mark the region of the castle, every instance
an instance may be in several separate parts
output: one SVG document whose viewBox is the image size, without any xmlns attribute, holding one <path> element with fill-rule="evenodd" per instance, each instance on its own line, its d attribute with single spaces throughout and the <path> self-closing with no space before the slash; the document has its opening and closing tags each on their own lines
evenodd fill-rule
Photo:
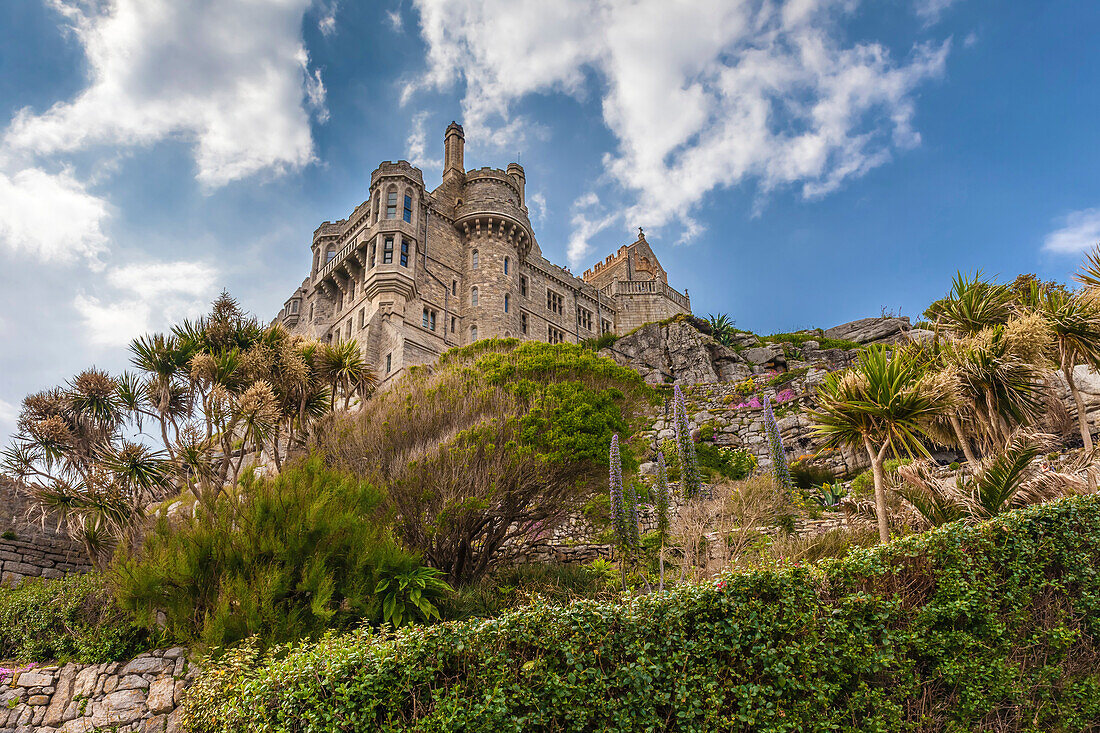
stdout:
<svg viewBox="0 0 1100 733">
<path fill-rule="evenodd" d="M 397 377 L 405 367 L 433 362 L 447 349 L 491 337 L 511 337 L 557 343 L 574 343 L 606 333 L 623 334 L 647 322 L 691 312 L 689 297 L 668 286 L 667 275 L 643 235 L 578 277 L 543 258 L 525 206 L 525 173 L 518 163 L 510 163 L 505 170 L 486 168 L 466 171 L 463 164 L 464 134 L 461 126 L 452 122 L 445 134 L 442 184 L 428 193 L 421 170 L 405 161 L 384 162 L 371 174 L 369 196 L 345 220 L 323 223 L 313 232 L 311 273 L 285 303 L 277 318 L 291 331 L 329 342 L 355 339 L 368 363 L 383 383 Z"/>
</svg>

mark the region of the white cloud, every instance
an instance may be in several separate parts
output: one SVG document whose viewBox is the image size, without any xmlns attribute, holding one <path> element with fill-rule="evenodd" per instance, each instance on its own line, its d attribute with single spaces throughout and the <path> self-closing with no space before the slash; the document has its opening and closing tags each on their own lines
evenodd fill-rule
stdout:
<svg viewBox="0 0 1100 733">
<path fill-rule="evenodd" d="M 107 238 L 103 232 L 103 226 L 110 212 L 106 201 L 88 192 L 68 169 L 52 174 L 38 168 L 26 168 L 8 176 L 0 169 L 0 244 L 17 253 L 23 253 L 47 262 L 71 262 L 84 258 L 90 259 L 97 266 L 96 258 L 107 250 Z"/>
<path fill-rule="evenodd" d="M 443 158 L 433 158 L 427 152 L 427 138 L 426 123 L 428 115 L 427 111 L 420 111 L 413 116 L 410 126 L 410 133 L 406 142 L 407 151 L 406 155 L 409 162 L 423 170 L 435 171 L 443 168 Z"/>
<path fill-rule="evenodd" d="M 151 2 L 147 0 L 117 0 L 109 4 L 76 0 L 50 0 L 68 21 L 86 53 L 90 83 L 73 101 L 60 102 L 41 114 L 25 109 L 18 111 L 3 139 L 3 147 L 11 154 L 55 155 L 104 146 L 126 147 L 148 145 L 170 137 L 193 142 L 199 181 L 212 188 L 265 170 L 279 172 L 300 167 L 314 160 L 307 101 L 317 106 L 320 92 L 319 78 L 308 70 L 308 58 L 301 40 L 301 20 L 310 0 L 267 2 L 204 0 L 192 2 Z"/>
<path fill-rule="evenodd" d="M 77 294 L 72 303 L 82 319 L 88 342 L 97 346 L 123 346 L 137 336 L 165 328 L 185 318 L 193 318 L 202 314 L 217 292 L 218 271 L 209 265 L 199 262 L 178 261 L 141 263 L 114 268 L 107 271 L 105 282 L 114 292 L 108 296 L 90 295 L 83 292 Z"/>
<path fill-rule="evenodd" d="M 915 10 L 918 16 L 927 22 L 932 23 L 936 22 L 949 7 L 957 2 L 957 0 L 915 0 Z"/>
<path fill-rule="evenodd" d="M 796 185 L 805 198 L 820 197 L 889 160 L 894 150 L 914 147 L 921 139 L 912 126 L 915 88 L 943 71 L 949 43 L 917 45 L 903 61 L 895 61 L 884 46 L 872 42 L 844 45 L 837 22 L 856 7 L 856 0 L 747 0 L 692 4 L 690 13 L 680 4 L 651 0 L 413 0 L 421 19 L 421 32 L 429 48 L 427 75 L 405 89 L 408 96 L 423 86 L 441 88 L 464 83 L 463 120 L 468 139 L 503 143 L 502 137 L 523 130 L 528 121 L 512 112 L 515 103 L 529 94 L 559 92 L 581 98 L 590 92 L 594 76 L 601 95 L 604 122 L 617 139 L 617 149 L 603 160 L 610 179 L 632 193 L 634 201 L 622 217 L 624 225 L 656 227 L 679 220 L 683 240 L 699 231 L 690 213 L 709 191 L 753 180 L 763 192 Z M 571 261 L 587 252 L 582 235 L 570 241 Z M 600 217 L 584 220 L 590 234 L 607 224 Z"/>
<path fill-rule="evenodd" d="M 1069 213 L 1060 219 L 1060 227 L 1047 235 L 1044 241 L 1043 250 L 1061 254 L 1077 254 L 1088 250 L 1100 244 L 1100 208 L 1093 208 Z"/>
<path fill-rule="evenodd" d="M 386 12 L 387 18 L 393 30 L 399 32 L 403 31 L 403 19 L 399 9 L 395 9 Z"/>
<path fill-rule="evenodd" d="M 319 6 L 320 10 L 320 17 L 318 21 L 318 27 L 322 34 L 327 37 L 332 36 L 336 30 L 336 14 L 338 7 L 338 3 L 334 1 L 332 2 L 321 2 Z"/>
<path fill-rule="evenodd" d="M 529 193 L 526 197 L 526 202 L 532 220 L 537 223 L 545 221 L 547 214 L 547 203 L 544 194 L 540 192 Z"/>
<path fill-rule="evenodd" d="M 7 433 L 12 432 L 17 420 L 19 411 L 17 407 L 6 400 L 0 399 L 0 429 Z"/>
</svg>

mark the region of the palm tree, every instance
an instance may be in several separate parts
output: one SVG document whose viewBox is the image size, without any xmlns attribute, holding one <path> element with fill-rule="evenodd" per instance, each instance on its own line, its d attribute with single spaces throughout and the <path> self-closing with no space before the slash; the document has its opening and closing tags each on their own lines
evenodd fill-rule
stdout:
<svg viewBox="0 0 1100 733">
<path fill-rule="evenodd" d="M 948 295 L 932 304 L 925 312 L 925 316 L 939 325 L 953 335 L 973 335 L 988 327 L 1006 323 L 1011 315 L 1014 295 L 1007 286 L 985 280 L 980 270 L 972 278 L 960 272 L 955 275 L 952 288 Z"/>
<path fill-rule="evenodd" d="M 1100 367 L 1100 304 L 1094 299 L 1086 295 L 1074 295 L 1052 291 L 1045 293 L 1039 304 L 1039 311 L 1053 336 L 1054 357 L 1068 385 L 1076 405 L 1079 427 L 1085 451 L 1091 453 L 1094 448 L 1084 402 L 1074 378 L 1074 367 L 1081 362 L 1095 368 Z"/>
<path fill-rule="evenodd" d="M 828 447 L 846 446 L 857 450 L 862 446 L 870 459 L 874 477 L 876 510 L 880 540 L 885 543 L 889 539 L 883 465 L 888 453 L 929 456 L 921 438 L 926 424 L 945 410 L 943 398 L 927 387 L 923 364 L 909 352 L 899 351 L 893 358 L 883 345 L 866 348 L 851 369 L 829 374 L 818 390 L 818 408 L 809 413 L 816 422 L 815 433 L 824 438 Z"/>
<path fill-rule="evenodd" d="M 357 393 L 364 398 L 377 383 L 377 378 L 367 365 L 355 340 L 349 340 L 334 344 L 324 344 L 321 348 L 318 358 L 319 373 L 328 383 L 331 390 L 330 401 L 330 409 L 334 409 L 336 392 L 339 388 L 344 394 L 344 410 L 348 408 L 352 394 Z"/>
</svg>

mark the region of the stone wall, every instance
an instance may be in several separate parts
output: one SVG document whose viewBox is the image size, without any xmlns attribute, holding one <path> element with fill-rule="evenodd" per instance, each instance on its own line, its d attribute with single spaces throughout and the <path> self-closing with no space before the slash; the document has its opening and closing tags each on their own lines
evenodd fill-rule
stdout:
<svg viewBox="0 0 1100 733">
<path fill-rule="evenodd" d="M 107 731 L 151 733 L 172 733 L 178 729 L 178 708 L 183 691 L 194 675 L 186 648 L 176 647 L 168 650 L 148 652 L 127 662 L 113 662 L 95 665 L 68 664 L 61 666 L 37 667 L 3 676 L 0 680 L 0 733 L 40 733 L 48 731 L 63 731 L 67 733 L 90 733 L 94 731 Z"/>
<path fill-rule="evenodd" d="M 28 515 L 29 500 L 18 492 L 16 483 L 0 477 L 0 584 L 16 584 L 26 577 L 58 578 L 65 574 L 90 570 L 86 555 L 79 543 L 74 543 L 48 522 L 44 525 Z"/>
</svg>

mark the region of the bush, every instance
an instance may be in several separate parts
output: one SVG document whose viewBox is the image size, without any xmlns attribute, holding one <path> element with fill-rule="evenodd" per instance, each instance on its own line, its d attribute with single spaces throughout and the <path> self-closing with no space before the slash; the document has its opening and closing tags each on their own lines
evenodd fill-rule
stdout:
<svg viewBox="0 0 1100 733">
<path fill-rule="evenodd" d="M 656 400 L 637 372 L 576 345 L 490 339 L 445 353 L 434 370 L 413 370 L 392 389 L 369 400 L 357 414 L 339 417 L 319 432 L 318 443 L 334 465 L 385 488 L 396 517 L 395 528 L 399 539 L 458 584 L 475 581 L 495 566 L 505 545 L 521 543 L 548 531 L 597 489 L 602 490 L 607 481 L 608 449 L 612 435 L 629 436 L 633 420 L 647 400 Z M 637 461 L 625 440 L 622 454 L 624 470 L 637 468 Z"/>
<path fill-rule="evenodd" d="M 26 579 L 16 588 L 0 588 L 0 660 L 75 662 L 85 664 L 95 664 L 129 657 L 151 646 L 150 637 L 130 622 L 129 615 L 116 604 L 101 574 L 72 575 L 58 580 Z"/>
<path fill-rule="evenodd" d="M 717 476 L 731 480 L 738 480 L 743 479 L 750 475 L 757 468 L 757 459 L 751 452 L 746 449 L 721 448 L 708 443 L 700 443 L 696 445 L 697 457 L 700 467 L 711 474 L 710 478 Z"/>
<path fill-rule="evenodd" d="M 792 479 L 795 487 L 804 493 L 808 493 L 815 487 L 825 484 L 832 483 L 835 479 L 833 472 L 827 468 L 809 463 L 805 461 L 795 461 L 790 467 Z"/>
<path fill-rule="evenodd" d="M 509 610 L 532 605 L 558 604 L 563 605 L 575 600 L 599 598 L 610 599 L 616 596 L 619 583 L 619 571 L 612 567 L 610 573 L 602 574 L 589 566 L 574 564 L 546 564 L 538 563 L 498 569 L 478 582 L 460 588 L 444 605 L 440 612 L 447 619 L 491 618 Z"/>
<path fill-rule="evenodd" d="M 119 558 L 112 571 L 120 603 L 146 628 L 156 628 L 158 613 L 163 613 L 167 631 L 178 639 L 220 646 L 257 634 L 264 644 L 317 636 L 330 629 L 343 630 L 363 620 L 381 623 L 384 611 L 375 593 L 379 580 L 415 570 L 420 562 L 394 544 L 383 509 L 384 494 L 372 485 L 325 468 L 316 455 L 299 464 L 286 466 L 278 477 L 243 480 L 237 496 L 223 495 L 209 511 L 201 508 L 192 516 L 169 521 L 162 513 L 140 550 L 131 558 Z"/>
<path fill-rule="evenodd" d="M 383 637 L 366 630 L 301 647 L 277 658 L 262 659 L 247 645 L 233 655 L 229 669 L 210 668 L 189 691 L 184 717 L 191 731 L 466 730 L 470 731 L 657 730 L 873 731 L 932 730 L 1064 731 L 1094 729 L 1100 722 L 1100 579 L 1100 496 L 1085 496 L 1021 510 L 977 526 L 956 524 L 813 566 L 747 573 L 618 603 L 579 602 L 568 606 L 533 606 L 496 619 L 416 628 Z"/>
</svg>

